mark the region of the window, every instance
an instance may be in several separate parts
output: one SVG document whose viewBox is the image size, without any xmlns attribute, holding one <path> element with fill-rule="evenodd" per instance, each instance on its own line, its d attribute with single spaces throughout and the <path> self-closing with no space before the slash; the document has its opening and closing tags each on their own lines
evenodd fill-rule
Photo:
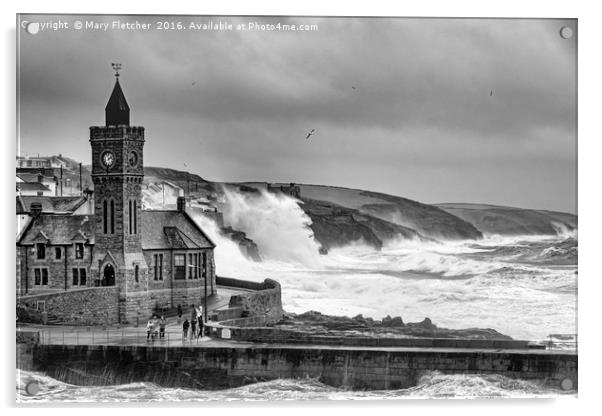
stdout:
<svg viewBox="0 0 602 416">
<path fill-rule="evenodd" d="M 62 257 L 62 249 L 59 247 L 55 247 L 55 258 L 56 260 L 60 260 Z"/>
<path fill-rule="evenodd" d="M 174 255 L 175 276 L 173 277 L 176 279 L 185 279 L 186 277 L 186 256 L 183 254 Z"/>
<path fill-rule="evenodd" d="M 110 230 L 111 234 L 114 234 L 115 232 L 114 228 L 115 226 L 114 204 L 114 202 L 112 199 L 110 202 Z"/>
<path fill-rule="evenodd" d="M 194 278 L 197 279 L 198 279 L 199 275 L 198 271 L 199 267 L 199 255 L 200 254 L 196 253 L 194 255 Z"/>
<path fill-rule="evenodd" d="M 84 244 L 82 243 L 75 243 L 75 258 L 78 259 L 83 259 L 84 257 Z"/>
<path fill-rule="evenodd" d="M 106 200 L 104 200 L 103 203 L 103 233 L 106 234 L 108 233 L 108 204 Z"/>
<path fill-rule="evenodd" d="M 202 263 L 203 261 L 202 268 L 202 278 L 206 278 L 207 276 L 207 255 L 204 251 L 202 254 Z"/>
<path fill-rule="evenodd" d="M 85 286 L 87 282 L 86 275 L 86 269 L 84 268 L 73 268 L 72 271 L 73 282 L 73 286 Z"/>
<path fill-rule="evenodd" d="M 194 267 L 193 266 L 193 256 L 194 255 L 190 254 L 188 256 L 189 261 L 188 262 L 188 278 L 191 279 L 193 278 Z"/>
<path fill-rule="evenodd" d="M 40 285 L 48 286 L 48 269 L 46 268 L 34 268 L 34 284 L 39 286 Z"/>
<path fill-rule="evenodd" d="M 154 257 L 154 280 L 163 280 L 163 276 L 162 272 L 163 268 L 163 254 L 155 254 Z"/>
<path fill-rule="evenodd" d="M 129 200 L 128 203 L 128 216 L 129 234 L 137 234 L 137 214 L 136 210 L 137 204 L 135 200 Z"/>
<path fill-rule="evenodd" d="M 135 282 L 138 283 L 139 281 L 139 266 L 137 265 L 136 264 L 134 269 L 135 275 Z"/>
<path fill-rule="evenodd" d="M 37 243 L 36 245 L 36 249 L 37 259 L 45 259 L 45 244 L 41 243 Z"/>
</svg>

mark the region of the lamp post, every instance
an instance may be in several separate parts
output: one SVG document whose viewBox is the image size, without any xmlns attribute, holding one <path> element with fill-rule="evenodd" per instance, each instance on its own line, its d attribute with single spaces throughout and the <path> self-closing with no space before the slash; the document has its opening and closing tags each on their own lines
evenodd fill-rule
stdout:
<svg viewBox="0 0 602 416">
<path fill-rule="evenodd" d="M 200 269 L 201 273 L 199 273 L 200 275 L 204 280 L 204 294 L 203 309 L 204 321 L 206 324 L 207 320 L 207 278 L 206 274 L 203 278 L 203 272 L 202 274 L 203 269 L 201 266 L 197 266 L 189 263 L 188 267 L 194 268 L 196 269 Z"/>
</svg>

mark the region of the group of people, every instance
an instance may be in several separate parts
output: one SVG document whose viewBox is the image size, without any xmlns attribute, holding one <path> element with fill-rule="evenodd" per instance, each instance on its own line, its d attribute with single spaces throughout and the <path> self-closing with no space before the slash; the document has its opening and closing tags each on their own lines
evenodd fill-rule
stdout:
<svg viewBox="0 0 602 416">
<path fill-rule="evenodd" d="M 203 310 L 200 304 L 197 309 L 193 303 L 191 311 L 190 321 L 186 318 L 182 325 L 183 335 L 183 339 L 186 340 L 190 335 L 190 339 L 201 338 L 204 334 Z M 178 322 L 180 322 L 182 317 L 182 309 L 180 305 L 178 305 Z"/>
<path fill-rule="evenodd" d="M 154 341 L 157 336 L 157 329 L 158 333 L 160 339 L 164 338 L 165 334 L 166 320 L 164 316 L 158 317 L 155 313 L 148 322 L 147 325 L 147 341 Z"/>
<path fill-rule="evenodd" d="M 191 308 L 190 321 L 186 318 L 182 324 L 183 338 L 185 341 L 189 337 L 192 339 L 204 337 L 204 330 L 203 309 L 201 305 L 197 307 L 193 304 Z M 147 341 L 154 341 L 158 337 L 162 340 L 165 336 L 165 330 L 167 322 L 163 315 L 159 317 L 156 313 L 152 315 L 147 324 Z M 183 311 L 181 305 L 177 305 L 178 323 L 182 323 L 182 317 Z"/>
</svg>

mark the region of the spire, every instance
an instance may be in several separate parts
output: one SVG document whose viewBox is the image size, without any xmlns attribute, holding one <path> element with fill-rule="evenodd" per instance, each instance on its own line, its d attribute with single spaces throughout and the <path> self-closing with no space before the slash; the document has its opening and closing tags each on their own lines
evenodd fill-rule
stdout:
<svg viewBox="0 0 602 416">
<path fill-rule="evenodd" d="M 121 70 L 121 64 L 117 63 L 112 63 L 112 66 L 115 71 L 116 82 L 113 90 L 105 109 L 105 113 L 106 125 L 129 125 L 129 114 L 130 110 L 120 85 L 119 80 L 119 70 Z"/>
</svg>

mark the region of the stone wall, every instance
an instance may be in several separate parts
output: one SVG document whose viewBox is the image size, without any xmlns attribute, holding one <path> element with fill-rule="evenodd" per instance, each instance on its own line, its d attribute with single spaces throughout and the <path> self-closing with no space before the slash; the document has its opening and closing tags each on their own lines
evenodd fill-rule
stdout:
<svg viewBox="0 0 602 416">
<path fill-rule="evenodd" d="M 379 347 L 437 348 L 499 349 L 544 349 L 544 345 L 530 345 L 529 341 L 519 340 L 504 340 L 437 338 L 406 338 L 318 335 L 305 332 L 283 329 L 275 327 L 266 327 L 266 319 L 262 316 L 240 318 L 225 320 L 218 323 L 211 322 L 206 325 L 210 328 L 211 336 L 215 338 L 223 338 L 223 332 L 225 328 L 227 334 L 225 338 L 243 341 L 269 343 L 292 344 Z"/>
<path fill-rule="evenodd" d="M 153 382 L 166 387 L 184 387 L 200 389 L 218 389 L 238 386 L 254 382 L 282 378 L 316 378 L 329 385 L 354 389 L 400 389 L 416 386 L 421 376 L 436 370 L 445 374 L 498 374 L 506 377 L 540 382 L 549 386 L 559 387 L 563 381 L 577 389 L 577 354 L 564 352 L 500 350 L 373 349 L 345 347 L 317 347 L 310 348 L 272 346 L 190 347 L 124 346 L 81 346 L 41 345 L 34 349 L 33 363 L 37 370 L 68 383 L 81 384 L 98 384 L 98 376 L 104 376 L 106 384 L 122 384 L 134 382 Z"/>
<path fill-rule="evenodd" d="M 216 282 L 221 285 L 225 285 L 233 287 L 247 288 L 253 290 L 248 292 L 242 292 L 231 297 L 229 304 L 229 308 L 242 308 L 243 315 L 254 316 L 265 316 L 267 324 L 278 322 L 283 317 L 283 312 L 281 298 L 281 288 L 279 283 L 271 279 L 265 279 L 263 283 L 250 282 L 234 279 L 219 277 Z"/>
<path fill-rule="evenodd" d="M 38 302 L 43 301 L 45 304 L 45 309 L 50 319 L 56 317 L 65 324 L 82 325 L 100 325 L 118 322 L 119 318 L 119 309 L 118 288 L 114 286 L 112 287 L 96 287 L 92 288 L 76 289 L 64 292 L 29 295 L 17 297 L 17 307 L 24 307 L 30 309 L 36 309 Z"/>
</svg>

